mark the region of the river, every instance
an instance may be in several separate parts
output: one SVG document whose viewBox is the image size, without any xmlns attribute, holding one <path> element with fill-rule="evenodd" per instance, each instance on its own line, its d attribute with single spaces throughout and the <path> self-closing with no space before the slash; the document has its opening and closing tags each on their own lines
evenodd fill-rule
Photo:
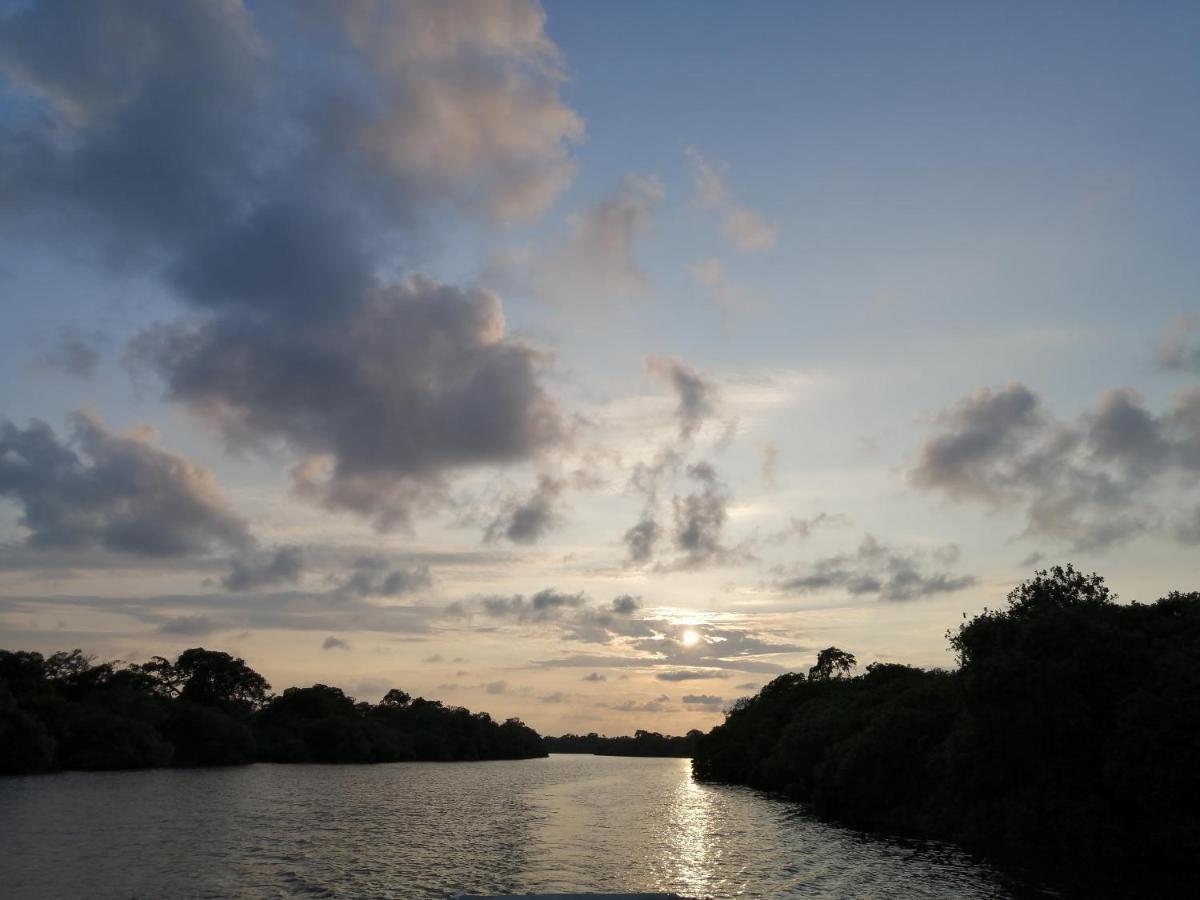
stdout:
<svg viewBox="0 0 1200 900">
<path fill-rule="evenodd" d="M 9 898 L 142 898 L 209 897 L 448 898 L 462 892 L 673 891 L 691 897 L 920 898 L 1007 898 L 1019 896 L 997 873 L 950 847 L 871 838 L 817 821 L 795 806 L 747 789 L 699 784 L 690 779 L 690 761 L 557 755 L 544 760 L 448 764 L 420 763 L 367 766 L 256 766 L 236 768 L 86 773 L 0 778 L 0 893 Z"/>
</svg>

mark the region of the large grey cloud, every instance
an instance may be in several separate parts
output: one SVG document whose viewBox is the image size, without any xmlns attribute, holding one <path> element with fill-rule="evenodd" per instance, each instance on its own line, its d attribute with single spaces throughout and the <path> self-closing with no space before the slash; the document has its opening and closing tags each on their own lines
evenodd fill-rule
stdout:
<svg viewBox="0 0 1200 900">
<path fill-rule="evenodd" d="M 367 515 L 382 527 L 405 522 L 419 505 L 437 500 L 446 479 L 463 467 L 527 460 L 561 438 L 558 409 L 541 384 L 547 358 L 506 336 L 499 298 L 483 290 L 450 288 L 415 275 L 395 280 L 383 275 L 412 254 L 414 225 L 445 208 L 507 222 L 544 210 L 572 177 L 569 143 L 582 135 L 582 122 L 560 99 L 561 67 L 536 2 L 242 4 L 237 1 L 148 4 L 116 0 L 81 5 L 50 1 L 19 9 L 0 22 L 0 67 L 11 88 L 42 103 L 42 115 L 17 117 L 0 126 L 0 217 L 47 239 L 99 240 L 110 256 L 160 276 L 192 312 L 187 319 L 144 335 L 132 355 L 161 374 L 169 396 L 199 411 L 236 443 L 283 442 L 301 456 L 297 485 L 326 505 Z"/>
<path fill-rule="evenodd" d="M 937 432 L 927 439 L 909 476 L 916 487 L 944 493 L 954 499 L 1023 509 L 1027 535 L 1054 538 L 1078 549 L 1108 546 L 1162 524 L 1162 508 L 1153 492 L 1170 484 L 1186 493 L 1195 487 L 1200 468 L 1200 388 L 1189 388 L 1177 394 L 1167 412 L 1155 414 L 1135 391 L 1124 387 L 1104 392 L 1095 409 L 1068 423 L 1055 418 L 1032 390 L 1021 384 L 1012 384 L 998 391 L 979 390 L 940 415 Z"/>
<path fill-rule="evenodd" d="M 147 435 L 114 435 L 94 414 L 74 414 L 70 439 L 64 443 L 47 424 L 35 421 L 23 429 L 8 421 L 0 425 L 0 495 L 14 500 L 21 508 L 20 522 L 28 531 L 28 543 L 39 548 L 94 548 L 159 557 L 205 554 L 219 549 L 246 550 L 253 544 L 247 524 L 227 503 L 210 472 L 179 456 L 154 447 Z"/>
<path fill-rule="evenodd" d="M 415 505 L 437 494 L 443 478 L 456 468 L 519 461 L 557 444 L 563 433 L 557 406 L 539 382 L 545 360 L 529 348 L 504 339 L 504 321 L 498 297 L 482 290 L 458 290 L 415 277 L 364 298 L 336 322 L 263 321 L 252 315 L 231 314 L 195 325 L 159 329 L 142 337 L 138 353 L 166 375 L 169 395 L 199 410 L 237 443 L 253 442 L 264 436 L 281 437 L 307 458 L 294 474 L 298 488 L 331 507 L 363 513 L 385 527 L 406 521 Z"/>
<path fill-rule="evenodd" d="M 956 546 L 940 548 L 926 555 L 916 551 L 903 552 L 884 544 L 867 534 L 853 553 L 824 557 L 800 567 L 780 580 L 779 587 L 786 592 L 805 593 L 840 589 L 853 596 L 867 596 L 888 601 L 905 601 L 960 591 L 977 583 L 977 578 L 969 575 L 952 575 L 943 571 L 930 571 L 930 564 L 953 562 L 958 554 Z"/>
</svg>

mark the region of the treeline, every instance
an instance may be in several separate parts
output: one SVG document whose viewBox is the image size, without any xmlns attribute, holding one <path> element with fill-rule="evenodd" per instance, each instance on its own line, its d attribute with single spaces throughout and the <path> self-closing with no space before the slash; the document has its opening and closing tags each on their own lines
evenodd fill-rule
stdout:
<svg viewBox="0 0 1200 900">
<path fill-rule="evenodd" d="M 946 839 L 1091 895 L 1148 896 L 1186 889 L 1200 855 L 1200 593 L 1173 593 L 1150 605 L 1118 605 L 1099 576 L 1082 574 L 1070 566 L 1041 572 L 1009 594 L 1007 608 L 987 611 L 946 634 L 961 666 L 953 672 L 876 663 L 854 678 L 855 658 L 833 647 L 823 652 L 809 674 L 785 674 L 730 709 L 725 722 L 699 741 L 692 767 L 697 778 L 776 790 L 811 805 L 816 813 L 864 829 Z"/>
<path fill-rule="evenodd" d="M 649 757 L 691 757 L 703 732 L 693 729 L 684 736 L 668 736 L 644 730 L 637 730 L 634 736 L 609 737 L 591 733 L 584 735 L 567 734 L 557 737 L 547 737 L 543 738 L 546 749 L 551 753 Z"/>
<path fill-rule="evenodd" d="M 173 662 L 158 656 L 143 664 L 96 663 L 77 650 L 44 657 L 40 653 L 0 651 L 0 774 L 32 773 L 62 769 L 122 769 L 167 766 L 238 765 L 257 761 L 295 763 L 361 763 L 425 760 L 448 761 L 545 757 L 541 736 L 515 718 L 499 724 L 488 715 L 391 690 L 378 704 L 354 701 L 337 688 L 319 684 L 305 688 L 293 687 L 273 696 L 265 679 L 240 660 L 226 653 L 198 648 L 185 651 Z"/>
</svg>

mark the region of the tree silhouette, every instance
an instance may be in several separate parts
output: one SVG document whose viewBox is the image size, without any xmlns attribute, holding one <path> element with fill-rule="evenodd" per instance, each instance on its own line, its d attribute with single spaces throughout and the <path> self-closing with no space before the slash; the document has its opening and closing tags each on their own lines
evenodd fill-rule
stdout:
<svg viewBox="0 0 1200 900">
<path fill-rule="evenodd" d="M 961 665 L 955 672 L 873 663 L 860 677 L 847 677 L 854 658 L 833 647 L 821 652 L 807 679 L 792 673 L 779 676 L 748 701 L 732 706 L 724 722 L 699 741 L 692 768 L 698 778 L 779 790 L 824 816 L 858 828 L 956 841 L 969 849 L 1037 873 L 1078 896 L 1192 896 L 1195 859 L 1200 858 L 1200 698 L 1200 593 L 1172 593 L 1151 604 L 1119 604 L 1099 576 L 1065 566 L 1042 570 L 1013 590 L 1000 610 L 986 610 L 947 635 Z"/>
<path fill-rule="evenodd" d="M 819 652 L 816 664 L 809 669 L 809 678 L 813 680 L 828 680 L 834 677 L 838 678 L 847 677 L 858 664 L 854 655 L 835 647 L 829 647 Z"/>
</svg>

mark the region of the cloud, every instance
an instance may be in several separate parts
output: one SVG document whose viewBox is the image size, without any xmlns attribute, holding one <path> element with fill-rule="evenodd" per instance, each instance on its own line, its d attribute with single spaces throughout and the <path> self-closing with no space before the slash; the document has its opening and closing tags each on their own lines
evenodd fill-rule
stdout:
<svg viewBox="0 0 1200 900">
<path fill-rule="evenodd" d="M 941 433 L 927 440 L 921 449 L 919 461 L 911 472 L 911 479 L 917 487 L 938 489 L 962 498 L 993 500 L 1004 494 L 1022 475 L 1008 465 L 1011 457 L 1022 448 L 1029 437 L 1042 429 L 1046 422 L 1038 397 L 1022 384 L 1012 383 L 996 393 L 985 387 L 961 400 L 951 409 L 938 416 Z"/>
<path fill-rule="evenodd" d="M 786 667 L 763 658 L 777 655 L 804 652 L 811 648 L 756 635 L 743 629 L 700 624 L 683 627 L 676 622 L 661 618 L 645 617 L 616 623 L 605 642 L 623 647 L 627 655 L 573 654 L 534 663 L 539 666 L 551 668 L 631 668 L 661 670 L 667 682 L 694 679 L 675 672 L 705 673 L 708 678 L 721 678 L 724 671 L 737 671 L 772 674 L 787 671 Z M 698 632 L 699 640 L 686 643 L 681 639 L 685 630 Z M 602 679 L 589 676 L 585 680 L 597 681 Z"/>
<path fill-rule="evenodd" d="M 448 481 L 465 468 L 529 460 L 561 439 L 559 409 L 541 383 L 550 359 L 506 335 L 500 299 L 486 290 L 441 285 L 419 275 L 388 279 L 422 221 L 445 209 L 494 221 L 525 219 L 546 208 L 573 177 L 569 146 L 582 136 L 582 120 L 560 100 L 561 65 L 535 2 L 444 4 L 307 4 L 283 9 L 227 3 L 112 3 L 44 2 L 14 11 L 0 22 L 0 68 L 37 111 L 0 124 L 1 186 L 7 217 L 35 240 L 96 243 L 99 263 L 114 258 L 160 279 L 190 313 L 182 320 L 144 333 L 129 355 L 161 375 L 168 397 L 192 408 L 234 443 L 257 447 L 283 443 L 302 459 L 294 474 L 299 491 L 333 509 L 354 511 L 387 528 L 442 500 Z"/>
<path fill-rule="evenodd" d="M 258 197 L 301 167 L 314 176 L 358 175 L 346 185 L 407 206 L 437 201 L 500 219 L 527 218 L 551 203 L 574 175 L 568 145 L 582 137 L 583 123 L 557 96 L 562 77 L 557 50 L 545 33 L 545 14 L 535 2 L 430 4 L 354 2 L 298 5 L 285 15 L 236 3 L 181 2 L 166 10 L 115 0 L 78 9 L 71 2 L 45 2 L 7 16 L 0 34 L 0 66 L 14 87 L 40 100 L 73 139 L 63 147 L 32 125 L 17 135 L 30 145 L 19 161 L 43 177 L 29 190 L 71 189 L 92 207 L 115 206 L 123 187 L 140 174 L 148 188 L 144 196 L 126 195 L 130 216 L 185 227 L 185 211 L 209 213 L 195 221 L 210 221 L 239 195 Z M 157 143 L 172 165 L 155 165 L 149 152 Z M 99 184 L 105 175 L 122 178 L 121 184 Z M 268 171 L 260 167 L 264 156 L 276 165 Z M 330 70 L 354 76 L 329 79 Z M 287 143 L 274 130 L 287 128 Z"/>
<path fill-rule="evenodd" d="M 686 706 L 697 706 L 712 710 L 717 710 L 725 703 L 724 699 L 718 696 L 699 694 L 701 695 L 687 695 L 683 696 L 682 701 Z"/>
<path fill-rule="evenodd" d="M 329 507 L 361 513 L 383 528 L 406 523 L 415 509 L 439 497 L 444 478 L 456 470 L 478 465 L 511 463 L 535 456 L 560 442 L 564 432 L 557 404 L 539 384 L 546 360 L 528 347 L 506 340 L 499 297 L 479 289 L 459 290 L 416 277 L 371 293 L 334 321 L 267 321 L 237 312 L 198 325 L 161 328 L 143 335 L 134 352 L 166 377 L 169 396 L 196 409 L 236 444 L 253 445 L 268 437 L 282 438 L 306 459 L 292 472 L 297 490 Z"/>
<path fill-rule="evenodd" d="M 329 636 L 324 639 L 321 646 L 323 650 L 331 650 L 336 649 L 345 650 L 349 650 L 350 646 L 348 642 L 333 636 Z"/>
<path fill-rule="evenodd" d="M 737 203 L 721 171 L 694 148 L 689 148 L 686 152 L 691 164 L 696 197 L 695 202 L 700 208 L 718 211 L 720 215 L 720 231 L 725 240 L 735 248 L 744 252 L 770 249 L 777 242 L 780 230 L 778 225 L 769 223 L 747 205 Z M 715 274 L 714 286 L 720 279 L 719 269 Z"/>
<path fill-rule="evenodd" d="M 35 420 L 24 430 L 7 421 L 0 425 L 0 494 L 16 501 L 22 508 L 20 523 L 29 531 L 28 544 L 41 548 L 100 548 L 157 557 L 204 554 L 220 547 L 237 550 L 249 549 L 252 539 L 246 522 L 232 510 L 209 472 L 183 458 L 154 447 L 148 434 L 115 435 L 94 415 L 82 411 L 73 415 L 70 442 L 62 443 L 48 425 Z"/>
<path fill-rule="evenodd" d="M 650 561 L 653 557 L 655 548 L 663 534 L 662 529 L 653 518 L 643 517 L 639 522 L 629 528 L 621 538 L 627 547 L 627 563 L 634 565 L 641 565 Z"/>
<path fill-rule="evenodd" d="M 420 564 L 406 568 L 394 566 L 386 559 L 374 556 L 363 556 L 354 561 L 350 571 L 336 584 L 335 593 L 357 597 L 397 597 L 428 589 L 432 586 L 432 578 L 428 565 Z"/>
<path fill-rule="evenodd" d="M 728 313 L 744 313 L 763 308 L 768 300 L 749 289 L 730 280 L 720 259 L 714 258 L 704 258 L 691 263 L 687 268 L 687 273 L 694 283 L 710 292 L 716 305 Z"/>
<path fill-rule="evenodd" d="M 809 517 L 790 517 L 788 524 L 776 531 L 767 534 L 759 540 L 763 545 L 776 546 L 784 544 L 793 538 L 800 542 L 806 541 L 816 528 L 837 524 L 845 524 L 847 520 L 844 516 L 836 515 L 821 512 Z"/>
<path fill-rule="evenodd" d="M 717 670 L 696 670 L 684 669 L 659 673 L 655 676 L 659 681 L 676 682 L 699 680 L 724 679 L 730 677 L 728 672 Z"/>
<path fill-rule="evenodd" d="M 11 596 L 0 601 L 13 610 L 42 616 L 59 609 L 66 617 L 77 616 L 83 610 L 92 610 L 115 616 L 122 616 L 142 625 L 177 627 L 206 627 L 241 631 L 325 632 L 350 631 L 417 636 L 427 634 L 442 610 L 428 606 L 402 605 L 379 605 L 357 597 L 330 592 L 278 591 L 274 592 L 215 593 L 180 595 L 146 595 L 135 597 L 83 596 Z"/>
<path fill-rule="evenodd" d="M 676 394 L 678 402 L 676 413 L 681 441 L 691 439 L 706 420 L 716 415 L 718 408 L 718 393 L 715 385 L 691 367 L 678 360 L 659 356 L 648 356 L 645 363 L 647 371 L 668 383 Z"/>
<path fill-rule="evenodd" d="M 596 703 L 597 707 L 623 712 L 659 713 L 667 711 L 666 703 L 670 700 L 664 696 L 658 699 L 647 701 L 626 700 L 619 703 Z"/>
<path fill-rule="evenodd" d="M 227 590 L 238 591 L 297 583 L 302 576 L 305 564 L 303 548 L 296 546 L 277 547 L 272 552 L 255 551 L 238 555 L 231 560 L 229 573 L 222 578 L 222 584 Z"/>
<path fill-rule="evenodd" d="M 779 234 L 779 226 L 768 223 L 748 207 L 741 206 L 728 210 L 721 218 L 721 234 L 734 246 L 743 251 L 750 251 L 770 249 L 776 244 Z"/>
<path fill-rule="evenodd" d="M 909 478 L 920 489 L 940 492 L 955 500 L 1023 508 L 1027 535 L 1055 538 L 1078 550 L 1112 545 L 1159 526 L 1162 506 L 1152 501 L 1151 492 L 1173 473 L 1192 485 L 1200 464 L 1200 388 L 1189 388 L 1176 395 L 1168 412 L 1157 415 L 1148 410 L 1136 392 L 1124 387 L 1102 393 L 1096 409 L 1069 423 L 1054 419 L 1031 389 L 1016 382 L 995 393 L 985 388 L 967 397 L 937 418 L 938 432 L 926 440 Z"/>
<path fill-rule="evenodd" d="M 650 292 L 651 284 L 636 259 L 636 243 L 650 231 L 655 214 L 665 195 L 665 188 L 656 178 L 629 173 L 612 194 L 568 219 L 568 234 L 549 247 L 533 262 L 528 276 L 533 293 L 548 300 L 564 303 L 601 303 L 640 297 Z"/>
<path fill-rule="evenodd" d="M 700 640 L 686 644 L 682 639 L 682 633 L 685 629 L 673 623 L 658 620 L 655 635 L 630 641 L 629 647 L 650 655 L 644 662 L 676 668 L 686 666 L 698 669 L 726 669 L 768 672 L 782 670 L 780 666 L 762 661 L 757 657 L 799 652 L 806 650 L 803 645 L 776 642 L 756 635 L 743 629 L 718 627 L 704 624 L 688 626 L 686 630 L 695 631 Z"/>
<path fill-rule="evenodd" d="M 192 616 L 181 616 L 169 618 L 159 626 L 158 633 L 164 635 L 186 637 L 196 637 L 205 636 L 227 626 L 202 614 Z"/>
<path fill-rule="evenodd" d="M 100 353 L 97 346 L 98 338 L 94 335 L 87 335 L 70 326 L 64 326 L 57 334 L 54 345 L 39 356 L 35 362 L 37 367 L 56 371 L 85 380 L 90 380 L 94 375 L 100 361 Z"/>
<path fill-rule="evenodd" d="M 490 695 L 498 695 L 506 693 L 508 689 L 508 685 L 506 681 L 500 680 L 495 680 L 484 685 L 486 693 Z"/>
<path fill-rule="evenodd" d="M 687 466 L 687 473 L 699 486 L 699 490 L 673 500 L 674 528 L 672 536 L 675 547 L 683 554 L 674 564 L 680 568 L 697 568 L 714 563 L 721 563 L 730 558 L 730 551 L 721 543 L 721 535 L 727 516 L 728 491 L 718 479 L 715 469 L 706 461 Z"/>
<path fill-rule="evenodd" d="M 637 612 L 640 606 L 639 600 L 629 595 L 621 595 L 613 599 L 612 604 L 612 610 L 614 614 L 627 616 L 632 615 Z"/>
<path fill-rule="evenodd" d="M 534 544 L 562 520 L 557 508 L 560 497 L 566 485 L 565 481 L 542 474 L 532 493 L 520 500 L 511 499 L 505 503 L 485 531 L 485 541 L 493 542 L 503 537 L 514 543 L 521 544 Z"/>
<path fill-rule="evenodd" d="M 675 417 L 678 428 L 677 436 L 659 447 L 650 462 L 640 461 L 634 466 L 629 482 L 630 488 L 643 496 L 645 503 L 640 519 L 621 536 L 627 550 L 626 565 L 644 565 L 651 561 L 666 529 L 660 523 L 659 494 L 663 484 L 674 481 L 696 435 L 704 425 L 719 413 L 720 400 L 716 384 L 680 360 L 659 356 L 649 356 L 646 360 L 647 371 L 668 384 L 677 398 Z M 702 485 L 702 491 L 683 497 L 675 497 L 672 505 L 675 521 L 673 539 L 677 548 L 685 551 L 685 557 L 676 560 L 671 567 L 689 568 L 715 561 L 723 550 L 718 545 L 725 514 L 726 490 L 719 484 L 711 464 L 700 462 L 686 468 L 686 474 Z"/>
<path fill-rule="evenodd" d="M 978 583 L 974 576 L 953 576 L 947 573 L 923 571 L 924 560 L 918 552 L 905 553 L 889 548 L 868 533 L 853 554 L 840 554 L 819 559 L 781 580 L 779 586 L 781 590 L 794 593 L 808 593 L 835 589 L 843 590 L 853 596 L 871 596 L 888 601 L 906 601 L 959 591 Z M 938 562 L 946 562 L 945 547 L 930 554 Z"/>
<path fill-rule="evenodd" d="M 556 691 L 546 695 L 543 695 L 538 698 L 539 702 L 546 704 L 562 704 L 571 702 L 571 695 L 560 691 Z"/>
<path fill-rule="evenodd" d="M 1157 348 L 1157 359 L 1164 369 L 1200 373 L 1200 317 L 1181 315 L 1174 320 L 1160 341 Z"/>
<path fill-rule="evenodd" d="M 544 210 L 572 180 L 575 168 L 567 145 L 583 138 L 582 118 L 562 103 L 556 89 L 563 79 L 558 51 L 545 32 L 545 14 L 539 3 L 520 1 L 500 3 L 476 0 L 455 4 L 334 4 L 354 47 L 361 51 L 388 98 L 381 113 L 365 125 L 361 137 L 376 163 L 403 183 L 440 196 L 449 194 L 468 207 L 481 209 L 497 220 L 525 219 Z"/>
<path fill-rule="evenodd" d="M 583 606 L 562 622 L 564 638 L 584 642 L 608 644 L 616 637 L 643 637 L 655 633 L 653 624 L 636 616 L 639 606 L 635 599 L 625 594 L 614 599 L 608 607 Z"/>
<path fill-rule="evenodd" d="M 505 597 L 487 597 L 480 600 L 479 608 L 482 613 L 492 618 L 507 619 L 520 624 L 533 624 L 549 622 L 559 619 L 565 611 L 583 607 L 586 601 L 583 593 L 569 594 L 550 589 L 544 589 L 531 596 L 528 600 L 522 594 Z"/>
<path fill-rule="evenodd" d="M 1179 541 L 1186 544 L 1200 544 L 1200 505 L 1198 505 L 1177 525 L 1176 534 Z"/>
<path fill-rule="evenodd" d="M 607 676 L 597 672 L 592 672 L 583 678 L 582 680 L 590 682 L 602 682 L 607 681 Z"/>
<path fill-rule="evenodd" d="M 690 147 L 685 151 L 691 165 L 695 194 L 695 205 L 705 209 L 715 209 L 724 205 L 730 194 L 724 178 L 717 168 L 712 164 L 697 150 Z"/>
</svg>

